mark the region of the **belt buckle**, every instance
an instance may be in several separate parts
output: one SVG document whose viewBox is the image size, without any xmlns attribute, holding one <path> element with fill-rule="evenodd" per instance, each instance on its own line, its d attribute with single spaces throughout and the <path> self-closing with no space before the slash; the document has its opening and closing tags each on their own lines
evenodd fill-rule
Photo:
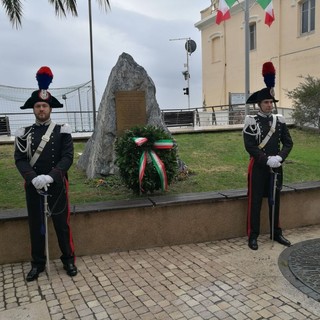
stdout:
<svg viewBox="0 0 320 320">
<path fill-rule="evenodd" d="M 43 135 L 42 138 L 43 141 L 48 142 L 50 139 L 50 137 L 45 135 Z"/>
</svg>

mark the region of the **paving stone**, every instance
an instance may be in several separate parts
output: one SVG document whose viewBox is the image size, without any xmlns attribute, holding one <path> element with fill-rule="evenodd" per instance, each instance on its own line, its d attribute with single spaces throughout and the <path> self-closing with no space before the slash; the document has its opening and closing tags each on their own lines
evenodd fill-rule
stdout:
<svg viewBox="0 0 320 320">
<path fill-rule="evenodd" d="M 68 277 L 62 268 L 60 260 L 51 261 L 51 283 L 45 273 L 41 274 L 38 280 L 30 283 L 25 282 L 25 275 L 30 269 L 30 263 L 7 264 L 0 266 L 0 294 L 4 299 L 0 304 L 0 320 L 4 319 L 3 314 L 34 303 L 44 303 L 51 320 L 69 319 L 102 320 L 154 320 L 158 319 L 227 320 L 269 319 L 276 320 L 307 319 L 316 320 L 320 319 L 320 311 L 314 290 L 300 281 L 299 286 L 289 283 L 282 271 L 278 259 L 289 258 L 288 249 L 276 244 L 271 248 L 268 235 L 260 235 L 259 240 L 259 249 L 256 253 L 248 249 L 246 237 L 220 241 L 181 245 L 79 257 L 77 261 L 79 272 L 75 278 Z M 320 225 L 285 231 L 292 243 L 298 243 L 307 239 L 317 243 L 320 232 Z M 311 280 L 314 275 L 311 268 L 315 266 L 315 261 L 312 257 L 307 267 Z M 304 261 L 296 253 L 290 261 L 300 264 Z M 311 255 L 310 251 L 298 247 L 300 255 L 305 253 Z M 292 254 L 294 246 L 290 248 Z"/>
</svg>

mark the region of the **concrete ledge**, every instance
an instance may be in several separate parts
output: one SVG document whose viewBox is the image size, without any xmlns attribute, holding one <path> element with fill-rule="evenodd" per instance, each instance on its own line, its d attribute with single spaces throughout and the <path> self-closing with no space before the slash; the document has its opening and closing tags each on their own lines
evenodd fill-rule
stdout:
<svg viewBox="0 0 320 320">
<path fill-rule="evenodd" d="M 229 190 L 214 192 L 194 193 L 169 196 L 161 196 L 129 200 L 102 202 L 79 206 L 71 206 L 72 215 L 71 222 L 77 256 L 162 246 L 211 241 L 246 236 L 246 218 L 247 200 L 246 189 L 240 190 Z M 281 208 L 281 225 L 283 229 L 293 228 L 316 224 L 320 224 L 320 181 L 292 184 L 284 186 L 282 193 Z M 27 217 L 26 209 L 0 211 L 0 232 L 1 236 L 0 247 L 0 264 L 26 261 L 30 260 L 30 250 Z M 50 259 L 59 258 L 60 254 L 52 224 L 49 219 Z M 263 202 L 261 221 L 261 233 L 269 233 L 267 200 Z"/>
</svg>

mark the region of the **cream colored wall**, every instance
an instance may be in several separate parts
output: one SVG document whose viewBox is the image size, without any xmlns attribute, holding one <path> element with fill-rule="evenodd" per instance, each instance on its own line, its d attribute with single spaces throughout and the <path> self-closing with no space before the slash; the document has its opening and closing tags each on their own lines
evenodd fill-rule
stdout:
<svg viewBox="0 0 320 320">
<path fill-rule="evenodd" d="M 184 244 L 213 241 L 246 236 L 247 205 L 246 190 L 224 191 L 168 196 L 151 197 L 150 202 L 147 198 L 137 200 L 115 201 L 86 205 L 77 207 L 75 214 L 71 216 L 71 224 L 77 256 L 101 254 L 105 253 Z M 320 182 L 308 182 L 284 187 L 281 197 L 281 223 L 283 230 L 320 224 Z M 0 264 L 21 262 L 30 260 L 30 244 L 26 209 L 23 213 L 0 211 L 0 233 L 2 237 L 0 243 Z M 51 219 L 49 219 L 49 250 L 51 259 L 58 259 L 60 254 Z M 261 233 L 269 233 L 268 210 L 267 200 L 265 199 L 262 206 L 261 221 Z"/>
<path fill-rule="evenodd" d="M 302 80 L 299 76 L 311 75 L 320 78 L 320 65 L 318 61 L 320 54 L 320 4 L 316 1 L 316 18 L 315 31 L 307 36 L 300 36 L 299 0 L 273 0 L 275 15 L 275 20 L 270 28 L 264 23 L 265 12 L 258 4 L 251 0 L 250 7 L 250 21 L 256 21 L 257 49 L 250 52 L 250 91 L 253 92 L 265 86 L 262 74 L 262 66 L 264 62 L 272 61 L 276 69 L 276 97 L 279 101 L 279 107 L 291 107 L 291 101 L 287 98 L 286 90 L 291 90 L 297 87 Z M 228 104 L 229 92 L 240 93 L 245 91 L 245 55 L 244 14 L 239 5 L 233 5 L 231 13 L 231 18 L 217 26 L 215 22 L 215 13 L 211 14 L 211 8 L 206 9 L 201 12 L 201 20 L 195 26 L 201 31 L 202 43 L 202 72 L 203 94 L 207 106 Z M 211 37 L 220 37 L 221 53 L 220 59 L 213 62 L 211 58 Z"/>
</svg>

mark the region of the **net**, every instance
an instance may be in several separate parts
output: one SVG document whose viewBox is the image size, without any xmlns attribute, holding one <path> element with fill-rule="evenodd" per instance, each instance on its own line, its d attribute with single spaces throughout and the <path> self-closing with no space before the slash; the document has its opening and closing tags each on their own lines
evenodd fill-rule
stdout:
<svg viewBox="0 0 320 320">
<path fill-rule="evenodd" d="M 92 131 L 93 127 L 92 100 L 92 88 L 91 81 L 82 84 L 61 88 L 51 88 L 47 90 L 65 106 L 61 109 L 55 109 L 52 113 L 52 120 L 58 123 L 69 123 L 71 126 L 74 132 Z M 0 117 L 8 119 L 10 126 L 10 131 L 13 132 L 19 128 L 30 125 L 34 122 L 34 116 L 32 110 L 30 109 L 21 110 L 20 108 L 37 88 L 25 88 L 0 85 Z"/>
</svg>

